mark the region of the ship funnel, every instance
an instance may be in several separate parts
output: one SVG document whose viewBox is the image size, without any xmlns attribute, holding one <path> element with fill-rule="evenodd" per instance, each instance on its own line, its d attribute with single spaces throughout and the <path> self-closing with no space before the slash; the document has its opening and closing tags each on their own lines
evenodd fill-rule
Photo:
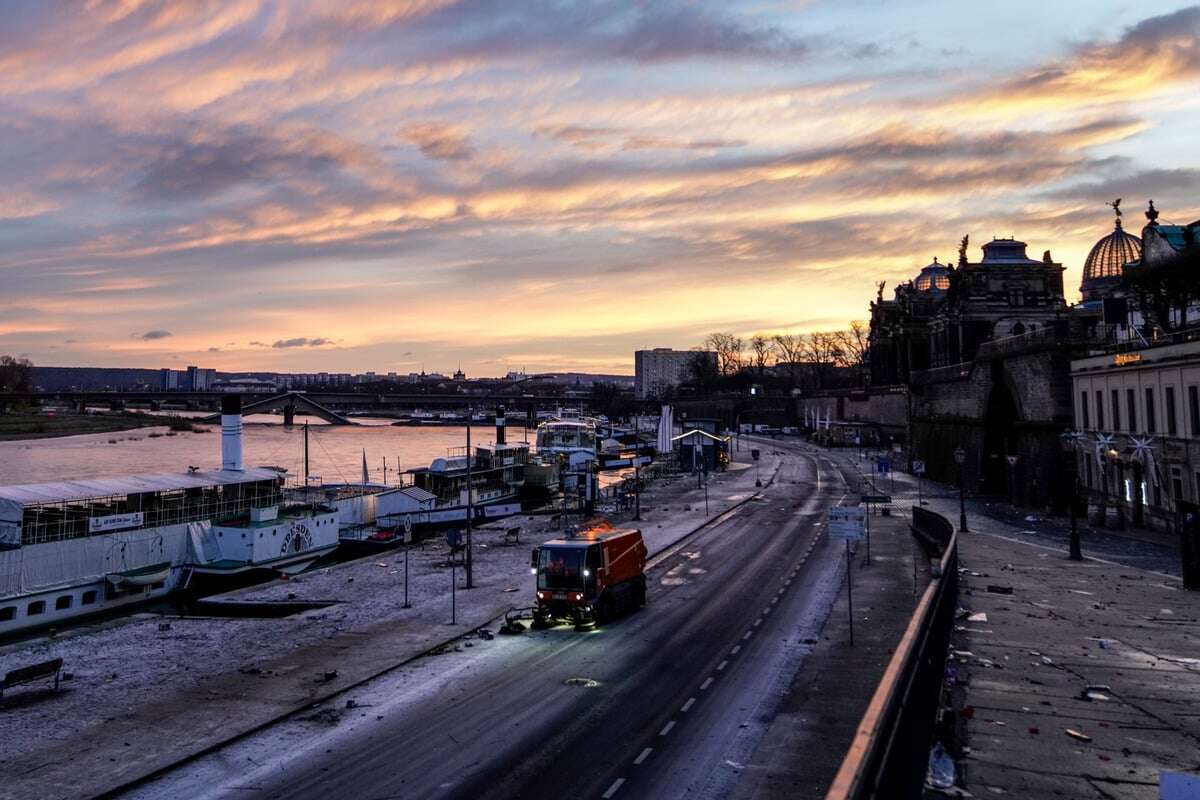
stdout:
<svg viewBox="0 0 1200 800">
<path fill-rule="evenodd" d="M 506 444 L 506 417 L 504 408 L 500 407 L 497 412 L 495 421 L 496 427 L 496 444 Z"/>
<path fill-rule="evenodd" d="M 221 419 L 222 433 L 221 437 L 222 457 L 222 470 L 243 471 L 243 428 L 241 412 L 242 408 L 240 395 L 228 395 L 221 398 Z"/>
</svg>

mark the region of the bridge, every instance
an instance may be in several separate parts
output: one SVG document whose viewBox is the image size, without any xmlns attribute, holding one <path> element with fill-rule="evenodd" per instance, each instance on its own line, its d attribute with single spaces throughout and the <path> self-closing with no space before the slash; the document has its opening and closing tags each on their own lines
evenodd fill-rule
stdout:
<svg viewBox="0 0 1200 800">
<path fill-rule="evenodd" d="M 288 392 L 276 396 L 243 405 L 242 414 L 247 415 L 282 410 L 284 415 L 284 425 L 294 425 L 294 418 L 298 408 L 331 424 L 342 425 L 354 425 L 351 420 L 314 401 L 301 392 Z M 220 421 L 220 413 L 201 419 L 202 422 L 215 423 Z"/>
</svg>

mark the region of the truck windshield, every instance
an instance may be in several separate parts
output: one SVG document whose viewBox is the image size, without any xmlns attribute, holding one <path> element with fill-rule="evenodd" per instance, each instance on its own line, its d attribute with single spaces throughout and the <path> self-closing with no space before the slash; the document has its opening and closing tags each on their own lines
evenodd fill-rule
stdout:
<svg viewBox="0 0 1200 800">
<path fill-rule="evenodd" d="M 549 548 L 543 547 L 540 551 L 538 587 L 544 589 L 564 589 L 579 590 L 583 589 L 584 548 Z"/>
</svg>

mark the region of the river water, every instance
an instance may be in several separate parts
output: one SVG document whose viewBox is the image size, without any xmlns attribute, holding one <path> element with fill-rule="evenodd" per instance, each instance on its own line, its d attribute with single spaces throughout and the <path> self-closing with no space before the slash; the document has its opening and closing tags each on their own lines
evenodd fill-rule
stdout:
<svg viewBox="0 0 1200 800">
<path fill-rule="evenodd" d="M 189 465 L 211 470 L 220 467 L 220 425 L 200 425 L 204 433 L 183 432 L 169 436 L 166 428 L 144 428 L 122 432 L 20 441 L 0 441 L 0 485 L 6 485 L 148 473 L 186 472 Z M 360 482 L 364 450 L 371 482 L 383 482 L 386 459 L 388 484 L 396 484 L 398 462 L 403 470 L 428 466 L 433 459 L 446 456 L 450 448 L 466 446 L 465 426 L 394 427 L 388 419 L 356 418 L 356 426 L 332 426 L 314 418 L 309 420 L 309 452 L 310 474 L 326 482 Z M 285 427 L 278 416 L 257 415 L 247 417 L 244 427 L 244 460 L 247 466 L 271 465 L 288 468 L 290 478 L 303 479 L 303 417 L 297 416 L 295 426 Z M 471 426 L 472 445 L 495 441 L 494 426 Z M 508 441 L 524 441 L 527 435 L 523 427 L 508 427 Z"/>
</svg>

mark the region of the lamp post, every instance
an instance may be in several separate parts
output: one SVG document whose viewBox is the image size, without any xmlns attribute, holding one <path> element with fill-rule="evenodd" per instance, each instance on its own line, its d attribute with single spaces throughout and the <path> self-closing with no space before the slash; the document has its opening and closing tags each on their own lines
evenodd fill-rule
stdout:
<svg viewBox="0 0 1200 800">
<path fill-rule="evenodd" d="M 960 499 L 960 523 L 959 527 L 961 532 L 969 532 L 965 510 L 964 486 L 963 473 L 967 452 L 960 446 L 954 452 L 954 457 L 955 461 L 958 466 L 958 484 Z"/>
<path fill-rule="evenodd" d="M 468 405 L 466 433 L 466 473 L 467 495 L 466 524 L 466 557 L 465 561 L 466 581 L 465 589 L 474 589 L 473 578 L 472 534 L 474 509 L 473 498 L 473 488 L 472 465 L 473 457 L 471 441 L 471 426 L 473 415 L 473 407 Z"/>
<path fill-rule="evenodd" d="M 1073 483 L 1072 484 L 1072 492 L 1068 503 L 1070 523 L 1069 550 L 1069 559 L 1078 561 L 1082 560 L 1080 540 L 1075 509 L 1075 505 L 1079 492 L 1079 484 L 1077 447 L 1081 439 L 1081 434 L 1074 431 L 1068 431 L 1061 435 L 1064 451 L 1071 454 Z"/>
</svg>

